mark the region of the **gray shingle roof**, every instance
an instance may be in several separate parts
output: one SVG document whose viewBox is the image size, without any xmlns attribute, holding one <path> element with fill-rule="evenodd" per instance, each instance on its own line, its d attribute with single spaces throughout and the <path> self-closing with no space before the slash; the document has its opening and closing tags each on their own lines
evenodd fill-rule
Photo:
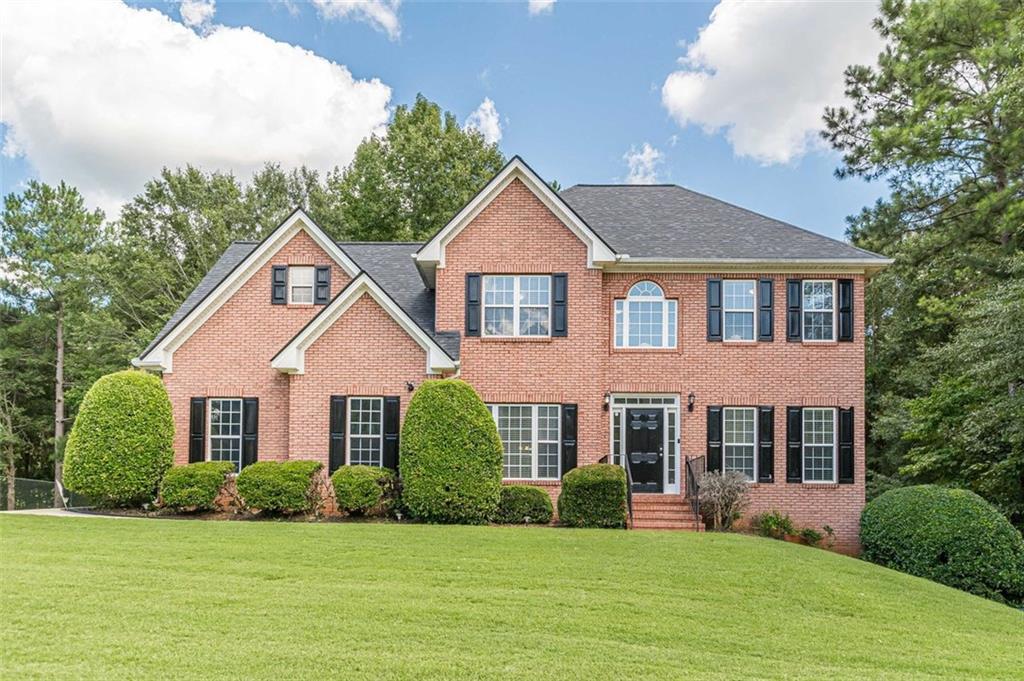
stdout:
<svg viewBox="0 0 1024 681">
<path fill-rule="evenodd" d="M 338 242 L 343 249 L 362 270 L 369 274 L 416 323 L 433 338 L 451 358 L 458 360 L 461 338 L 458 332 L 434 332 L 434 292 L 425 287 L 413 260 L 412 255 L 421 243 L 354 243 Z M 258 241 L 238 241 L 231 243 L 212 268 L 166 323 L 153 341 L 140 356 L 144 356 L 156 345 L 208 295 L 215 289 L 222 280 L 256 248 Z"/>
<path fill-rule="evenodd" d="M 727 260 L 731 259 L 782 260 L 805 259 L 828 260 L 834 259 L 887 260 L 881 256 L 675 185 L 576 185 L 561 192 L 560 197 L 599 235 L 617 252 L 635 258 Z"/>
</svg>

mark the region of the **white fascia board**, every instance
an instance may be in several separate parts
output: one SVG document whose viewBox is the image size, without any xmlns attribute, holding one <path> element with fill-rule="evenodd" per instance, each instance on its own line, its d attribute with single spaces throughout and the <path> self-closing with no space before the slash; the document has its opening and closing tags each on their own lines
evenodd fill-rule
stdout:
<svg viewBox="0 0 1024 681">
<path fill-rule="evenodd" d="M 271 361 L 271 367 L 284 373 L 305 374 L 304 362 L 306 350 L 325 332 L 363 295 L 370 295 L 403 329 L 416 342 L 424 349 L 426 356 L 426 374 L 433 374 L 457 370 L 459 364 L 450 358 L 447 353 L 386 294 L 372 278 L 363 273 L 355 279 L 318 315 L 289 342 Z"/>
<path fill-rule="evenodd" d="M 611 263 L 617 260 L 615 252 L 538 176 L 517 155 L 443 228 L 413 256 L 421 268 L 445 267 L 445 247 L 508 186 L 517 178 L 521 181 L 587 246 L 589 268 L 597 267 L 604 263 Z"/>
<path fill-rule="evenodd" d="M 145 356 L 138 358 L 137 366 L 159 370 L 169 374 L 172 370 L 173 353 L 256 273 L 268 263 L 279 250 L 301 231 L 305 231 L 350 277 L 356 277 L 360 270 L 353 260 L 301 209 L 297 209 L 269 235 L 208 295 L 151 350 Z"/>
<path fill-rule="evenodd" d="M 711 273 L 725 271 L 751 271 L 781 273 L 801 271 L 828 271 L 873 274 L 892 264 L 894 260 L 887 258 L 846 258 L 824 259 L 794 258 L 767 259 L 755 258 L 685 258 L 675 259 L 625 256 L 616 263 L 605 268 L 608 272 L 678 272 Z"/>
</svg>

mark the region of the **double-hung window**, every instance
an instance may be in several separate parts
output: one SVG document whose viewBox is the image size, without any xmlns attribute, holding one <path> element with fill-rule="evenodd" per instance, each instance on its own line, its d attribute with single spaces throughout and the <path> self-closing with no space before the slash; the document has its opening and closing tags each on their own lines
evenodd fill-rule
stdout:
<svg viewBox="0 0 1024 681">
<path fill-rule="evenodd" d="M 381 466 L 383 445 L 383 397 L 354 397 L 349 399 L 348 420 L 348 459 L 349 465 Z"/>
<path fill-rule="evenodd" d="M 312 304 L 314 299 L 314 280 L 315 268 L 311 266 L 290 266 L 288 269 L 288 277 L 289 279 L 288 288 L 289 304 Z"/>
<path fill-rule="evenodd" d="M 804 280 L 802 284 L 803 340 L 808 341 L 830 341 L 835 340 L 835 282 L 828 280 Z"/>
<path fill-rule="evenodd" d="M 641 281 L 631 287 L 626 298 L 614 301 L 615 348 L 676 348 L 677 304 L 676 300 L 667 300 L 661 288 L 652 281 Z"/>
<path fill-rule="evenodd" d="M 724 341 L 753 341 L 755 337 L 755 311 L 756 299 L 755 290 L 756 282 L 752 280 L 724 280 L 723 284 L 724 294 Z"/>
<path fill-rule="evenodd" d="M 804 408 L 803 413 L 803 482 L 832 483 L 836 482 L 836 411 L 832 408 Z"/>
<path fill-rule="evenodd" d="M 723 471 L 736 471 L 744 474 L 748 481 L 755 480 L 756 452 L 756 410 L 752 408 L 743 408 L 725 407 L 723 411 L 723 447 L 724 451 L 723 466 Z"/>
<path fill-rule="evenodd" d="M 494 404 L 488 406 L 495 420 L 503 446 L 503 478 L 508 479 L 558 479 L 560 466 L 560 405 L 514 404 Z"/>
<path fill-rule="evenodd" d="M 241 467 L 242 439 L 242 400 L 238 398 L 211 398 L 209 402 L 209 457 L 211 461 L 225 461 L 233 463 L 235 467 L 235 472 L 239 472 Z"/>
<path fill-rule="evenodd" d="M 483 335 L 501 337 L 530 336 L 545 337 L 550 335 L 551 279 L 550 275 L 489 275 L 483 277 Z"/>
</svg>

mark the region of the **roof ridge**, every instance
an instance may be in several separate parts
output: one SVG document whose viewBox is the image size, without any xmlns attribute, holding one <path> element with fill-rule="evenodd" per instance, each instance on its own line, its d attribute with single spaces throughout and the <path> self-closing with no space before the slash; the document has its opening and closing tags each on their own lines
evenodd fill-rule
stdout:
<svg viewBox="0 0 1024 681">
<path fill-rule="evenodd" d="M 364 241 L 335 241 L 339 245 L 400 245 L 404 246 L 419 245 L 425 242 L 417 241 L 376 241 L 366 240 Z"/>
<path fill-rule="evenodd" d="M 641 188 L 664 187 L 669 187 L 684 188 L 679 185 L 674 183 L 658 183 L 640 184 L 618 183 L 577 183 L 561 191 L 578 187 L 605 187 L 628 188 Z"/>
</svg>

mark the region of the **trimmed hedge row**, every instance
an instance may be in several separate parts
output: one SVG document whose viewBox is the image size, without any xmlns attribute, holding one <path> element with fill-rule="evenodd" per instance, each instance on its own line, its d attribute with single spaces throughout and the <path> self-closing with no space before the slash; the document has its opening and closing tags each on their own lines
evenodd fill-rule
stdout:
<svg viewBox="0 0 1024 681">
<path fill-rule="evenodd" d="M 427 380 L 416 389 L 407 409 L 400 439 L 400 469 L 402 481 L 402 501 L 412 517 L 428 522 L 478 524 L 486 522 L 495 512 L 500 498 L 503 448 L 493 419 L 485 404 L 469 384 L 457 379 Z"/>
<path fill-rule="evenodd" d="M 316 508 L 320 500 L 319 494 L 315 488 L 315 477 L 323 467 L 320 462 L 303 460 L 257 462 L 243 468 L 236 480 L 237 492 L 248 508 L 273 514 L 280 513 L 310 512 Z"/>
<path fill-rule="evenodd" d="M 867 504 L 861 515 L 861 538 L 864 559 L 910 574 L 919 576 L 998 601 L 1018 604 L 1024 602 L 1024 539 L 1002 514 L 972 491 L 923 485 L 890 490 Z"/>
<path fill-rule="evenodd" d="M 397 482 L 395 474 L 389 469 L 363 465 L 350 465 L 341 467 L 330 477 L 338 509 L 352 515 L 385 515 L 396 500 Z"/>
<path fill-rule="evenodd" d="M 525 485 L 507 485 L 502 487 L 498 507 L 495 513 L 491 518 L 492 522 L 504 524 L 549 524 L 553 515 L 553 508 L 550 497 L 546 491 L 537 487 Z"/>
<path fill-rule="evenodd" d="M 110 506 L 140 505 L 153 500 L 162 477 L 173 462 L 174 423 L 171 405 L 160 377 L 142 371 L 126 370 L 103 376 L 91 386 L 82 403 L 66 446 L 64 464 L 63 482 L 68 489 L 91 498 L 101 505 Z"/>
<path fill-rule="evenodd" d="M 626 526 L 627 512 L 626 475 L 622 467 L 610 464 L 594 464 L 573 469 L 563 476 L 562 490 L 558 500 L 560 522 L 565 525 L 577 527 L 593 527 L 622 528 Z"/>
<path fill-rule="evenodd" d="M 160 484 L 160 499 L 163 506 L 182 511 L 197 511 L 213 509 L 215 501 L 229 474 L 234 471 L 234 464 L 218 460 L 171 467 L 165 474 Z"/>
</svg>

